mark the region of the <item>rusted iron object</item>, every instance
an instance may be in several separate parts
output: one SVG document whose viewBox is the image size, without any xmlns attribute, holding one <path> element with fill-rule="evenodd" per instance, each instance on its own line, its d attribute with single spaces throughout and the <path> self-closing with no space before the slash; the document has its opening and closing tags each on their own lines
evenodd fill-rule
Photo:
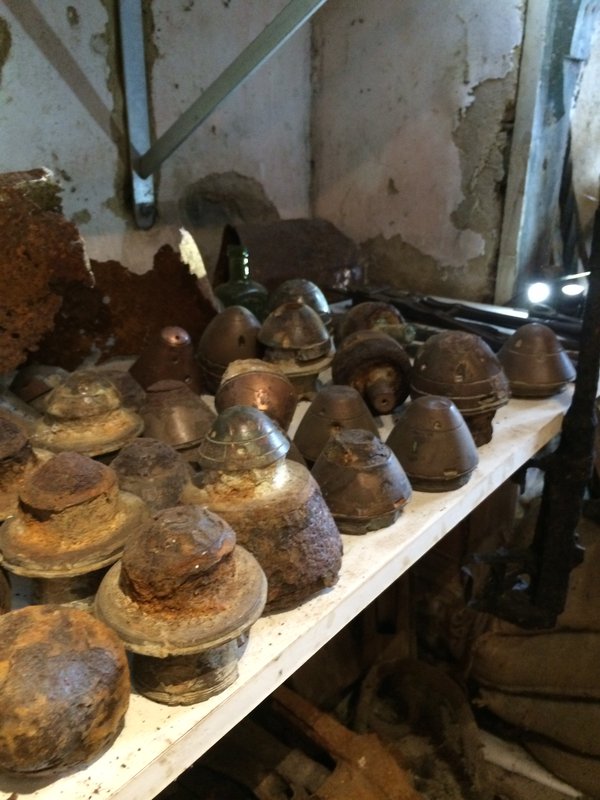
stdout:
<svg viewBox="0 0 600 800">
<path fill-rule="evenodd" d="M 317 284 L 305 278 L 290 278 L 279 285 L 270 293 L 268 301 L 268 312 L 273 311 L 282 304 L 289 302 L 302 302 L 309 306 L 318 313 L 326 328 L 331 332 L 332 318 L 331 308 L 324 294 Z"/>
<path fill-rule="evenodd" d="M 11 601 L 12 592 L 10 583 L 6 573 L 0 568 L 0 615 L 6 613 L 11 610 L 12 600 Z"/>
<path fill-rule="evenodd" d="M 33 449 L 24 429 L 7 418 L 0 417 L 0 520 L 4 520 L 15 513 L 18 507 L 19 493 L 24 483 L 35 469 L 52 456 L 50 452 Z"/>
<path fill-rule="evenodd" d="M 32 445 L 54 451 L 76 451 L 92 457 L 115 451 L 142 432 L 144 422 L 137 413 L 123 406 L 119 392 L 110 380 L 96 371 L 79 370 L 69 375 L 62 384 L 51 390 L 47 397 L 44 416 L 35 424 L 31 437 Z"/>
<path fill-rule="evenodd" d="M 413 325 L 407 324 L 399 310 L 393 304 L 383 301 L 373 301 L 361 302 L 347 310 L 341 320 L 339 328 L 339 337 L 343 339 L 358 330 L 375 330 L 386 333 L 403 345 L 408 344 L 415 339 L 415 329 Z"/>
<path fill-rule="evenodd" d="M 103 580 L 97 594 L 95 608 L 97 616 L 116 631 L 129 651 L 133 652 L 132 679 L 140 693 L 154 701 L 170 705 L 186 705 L 205 700 L 223 690 L 236 680 L 240 646 L 245 640 L 252 625 L 262 614 L 266 600 L 267 586 L 265 575 L 254 557 L 236 542 L 235 532 L 221 517 L 198 505 L 181 505 L 159 511 L 151 527 L 128 540 L 121 561 L 112 567 Z"/>
<path fill-rule="evenodd" d="M 68 371 L 58 366 L 37 364 L 31 364 L 19 369 L 10 386 L 11 391 L 24 402 L 39 410 L 44 411 L 47 396 L 51 390 L 62 384 L 69 375 Z"/>
<path fill-rule="evenodd" d="M 365 429 L 378 436 L 378 429 L 374 419 L 361 394 L 353 386 L 334 384 L 330 384 L 319 389 L 299 423 L 293 440 L 307 463 L 312 466 L 332 435 L 343 429 Z"/>
<path fill-rule="evenodd" d="M 430 492 L 450 491 L 465 485 L 479 461 L 478 451 L 472 435 L 457 407 L 450 398 L 440 396 L 428 395 L 417 398 L 402 408 L 386 441 L 402 465 L 414 490 Z"/>
<path fill-rule="evenodd" d="M 540 323 L 528 323 L 517 329 L 506 341 L 497 353 L 500 362 L 509 380 L 512 394 L 516 397 L 547 397 L 562 391 L 575 377 L 575 367 L 552 328 Z"/>
<path fill-rule="evenodd" d="M 0 528 L 0 549 L 3 567 L 10 572 L 34 579 L 38 602 L 45 602 L 50 595 L 57 602 L 56 579 L 62 582 L 63 600 L 87 608 L 104 567 L 114 563 L 121 555 L 127 536 L 148 522 L 149 514 L 143 501 L 134 495 L 119 490 L 116 474 L 112 469 L 91 458 L 75 452 L 61 452 L 42 464 L 27 478 L 20 492 L 18 510 Z"/>
<path fill-rule="evenodd" d="M 129 369 L 130 373 L 144 390 L 158 381 L 171 379 L 183 382 L 193 391 L 200 394 L 202 390 L 201 370 L 195 358 L 194 347 L 190 334 L 182 327 L 172 325 L 164 327 L 157 333 L 153 335 Z"/>
<path fill-rule="evenodd" d="M 191 479 L 190 469 L 188 464 L 177 450 L 165 443 L 149 437 L 140 437 L 125 445 L 112 461 L 110 465 L 115 472 L 121 489 L 138 496 L 144 501 L 150 512 L 154 514 L 163 509 L 177 505 L 184 487 Z"/>
<path fill-rule="evenodd" d="M 144 433 L 146 437 L 156 439 L 169 445 L 184 454 L 187 460 L 195 460 L 194 449 L 203 438 L 216 418 L 216 414 L 204 399 L 191 390 L 184 382 L 172 380 L 162 380 L 148 387 L 146 394 L 146 402 L 141 412 L 144 425 Z"/>
<path fill-rule="evenodd" d="M 199 340 L 196 354 L 201 370 L 204 385 L 207 392 L 214 394 L 218 388 L 224 371 L 232 361 L 249 358 L 256 359 L 262 356 L 262 347 L 257 337 L 261 324 L 252 312 L 241 306 L 229 306 L 218 314 L 208 323 Z"/>
<path fill-rule="evenodd" d="M 203 504 L 228 521 L 236 532 L 239 542 L 256 556 L 268 579 L 267 611 L 274 611 L 294 607 L 319 591 L 336 583 L 341 564 L 342 546 L 341 536 L 317 484 L 304 465 L 286 458 L 290 442 L 275 422 L 257 408 L 237 406 L 221 413 L 199 449 L 199 462 L 202 468 L 194 480 L 193 486 L 186 488 L 182 497 L 183 501 Z"/>
<path fill-rule="evenodd" d="M 396 520 L 412 495 L 411 485 L 402 466 L 390 448 L 368 430 L 344 429 L 330 438 L 312 468 L 312 474 L 320 487 L 326 502 L 341 532 L 358 535 L 389 526 Z"/>
<path fill-rule="evenodd" d="M 66 606 L 29 606 L 0 616 L 0 636 L 3 658 L 11 667 L 4 672 L 0 697 L 0 767 L 5 774 L 30 778 L 56 777 L 89 764 L 110 747 L 121 732 L 130 697 L 130 675 L 125 649 L 117 636 L 89 613 Z"/>
<path fill-rule="evenodd" d="M 219 256 L 212 279 L 213 285 L 227 280 L 228 270 L 227 248 L 231 244 L 240 244 L 247 248 L 252 257 L 252 273 L 254 278 L 264 284 L 271 293 L 282 281 L 293 278 L 303 278 L 314 281 L 325 291 L 343 289 L 353 284 L 362 284 L 364 272 L 356 243 L 327 220 L 315 218 L 242 223 L 224 226 Z"/>
<path fill-rule="evenodd" d="M 279 306 L 267 316 L 260 329 L 258 338 L 264 348 L 263 360 L 279 365 L 294 386 L 299 399 L 312 399 L 317 389 L 318 375 L 330 365 L 335 351 L 333 340 L 321 318 L 316 311 L 302 302 L 290 301 Z"/>
<path fill-rule="evenodd" d="M 408 398 L 410 385 L 409 381 L 411 366 L 409 356 L 401 345 L 386 333 L 374 330 L 358 330 L 345 338 L 339 346 L 331 364 L 333 383 L 353 386 L 361 394 L 371 411 L 377 415 L 390 413 Z"/>
<path fill-rule="evenodd" d="M 413 398 L 426 395 L 447 396 L 453 401 L 464 418 L 478 447 L 490 441 L 493 434 L 493 419 L 497 410 L 510 400 L 510 387 L 508 379 L 496 355 L 478 335 L 461 331 L 443 331 L 432 336 L 426 340 L 414 361 L 410 379 L 410 391 Z"/>
<path fill-rule="evenodd" d="M 292 383 L 282 370 L 277 365 L 258 359 L 239 359 L 230 363 L 224 372 L 215 395 L 215 407 L 218 413 L 237 405 L 254 406 L 275 420 L 284 430 L 288 430 L 298 403 L 298 396 Z"/>
</svg>

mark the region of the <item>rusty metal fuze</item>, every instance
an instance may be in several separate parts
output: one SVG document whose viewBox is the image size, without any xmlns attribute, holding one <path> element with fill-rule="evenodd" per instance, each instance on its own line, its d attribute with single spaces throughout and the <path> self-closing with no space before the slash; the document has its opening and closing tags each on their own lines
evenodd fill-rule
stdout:
<svg viewBox="0 0 600 800">
<path fill-rule="evenodd" d="M 594 435 L 597 423 L 596 400 L 600 361 L 600 208 L 595 215 L 590 258 L 589 288 L 582 320 L 579 353 L 573 398 L 564 419 L 558 447 L 539 465 L 546 470 L 541 505 L 532 542 L 527 550 L 518 552 L 504 551 L 488 554 L 475 554 L 473 562 L 487 565 L 489 571 L 480 595 L 471 599 L 471 605 L 479 610 L 492 613 L 524 628 L 551 628 L 564 608 L 571 570 L 583 560 L 584 552 L 579 544 L 576 530 L 583 506 L 584 496 L 592 475 Z"/>
</svg>

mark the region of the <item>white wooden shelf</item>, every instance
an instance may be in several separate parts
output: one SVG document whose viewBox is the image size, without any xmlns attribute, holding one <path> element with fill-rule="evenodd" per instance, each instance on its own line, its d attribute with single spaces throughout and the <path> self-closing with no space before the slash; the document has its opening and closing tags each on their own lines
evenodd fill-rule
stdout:
<svg viewBox="0 0 600 800">
<path fill-rule="evenodd" d="M 344 536 L 344 554 L 338 583 L 293 610 L 261 618 L 251 629 L 248 645 L 239 663 L 239 679 L 218 696 L 189 707 L 167 707 L 133 694 L 123 730 L 113 746 L 89 767 L 43 785 L 27 779 L 0 777 L 0 800 L 14 800 L 14 795 L 39 800 L 107 800 L 149 800 L 161 791 L 252 710 L 491 493 L 560 431 L 563 416 L 572 396 L 572 388 L 545 400 L 513 400 L 495 414 L 493 440 L 479 449 L 480 462 L 467 484 L 456 491 L 441 493 L 415 492 L 398 520 L 389 527 L 360 536 Z M 389 430 L 390 418 L 381 423 Z"/>
</svg>

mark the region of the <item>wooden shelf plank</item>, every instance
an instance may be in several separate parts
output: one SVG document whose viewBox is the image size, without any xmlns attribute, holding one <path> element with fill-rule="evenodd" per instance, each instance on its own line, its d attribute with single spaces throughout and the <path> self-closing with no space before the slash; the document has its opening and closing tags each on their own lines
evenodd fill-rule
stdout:
<svg viewBox="0 0 600 800">
<path fill-rule="evenodd" d="M 252 628 L 246 650 L 240 659 L 238 680 L 218 696 L 189 707 L 165 707 L 133 693 L 123 730 L 113 747 L 87 768 L 44 785 L 28 779 L 0 777 L 0 800 L 11 800 L 13 793 L 34 800 L 118 800 L 147 800 L 161 791 L 295 671 L 492 492 L 560 432 L 561 422 L 572 395 L 571 388 L 547 400 L 513 400 L 495 414 L 493 440 L 479 449 L 480 462 L 467 484 L 456 491 L 443 493 L 415 492 L 399 519 L 390 527 L 361 536 L 344 536 L 344 556 L 338 584 L 290 611 L 261 618 Z M 383 439 L 392 424 L 391 418 L 384 421 Z"/>
</svg>

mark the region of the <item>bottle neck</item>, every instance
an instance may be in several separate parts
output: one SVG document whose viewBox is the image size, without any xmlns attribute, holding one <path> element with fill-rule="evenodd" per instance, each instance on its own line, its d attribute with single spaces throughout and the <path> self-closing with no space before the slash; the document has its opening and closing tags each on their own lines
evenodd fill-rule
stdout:
<svg viewBox="0 0 600 800">
<path fill-rule="evenodd" d="M 248 280 L 250 276 L 249 258 L 247 249 L 243 248 L 235 248 L 235 251 L 229 253 L 229 280 Z"/>
</svg>

